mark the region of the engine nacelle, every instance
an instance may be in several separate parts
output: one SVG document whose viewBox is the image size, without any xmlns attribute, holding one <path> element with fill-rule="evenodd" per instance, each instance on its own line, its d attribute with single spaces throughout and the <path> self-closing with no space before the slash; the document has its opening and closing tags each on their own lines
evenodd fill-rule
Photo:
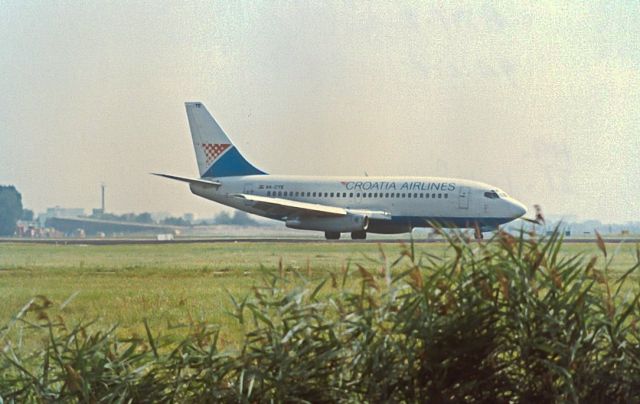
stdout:
<svg viewBox="0 0 640 404">
<path fill-rule="evenodd" d="M 290 228 L 306 230 L 314 230 L 332 232 L 349 232 L 366 231 L 369 225 L 369 219 L 366 215 L 348 214 L 349 215 L 338 217 L 322 217 L 324 218 L 312 217 L 308 218 L 304 217 L 286 220 L 286 226 Z"/>
</svg>

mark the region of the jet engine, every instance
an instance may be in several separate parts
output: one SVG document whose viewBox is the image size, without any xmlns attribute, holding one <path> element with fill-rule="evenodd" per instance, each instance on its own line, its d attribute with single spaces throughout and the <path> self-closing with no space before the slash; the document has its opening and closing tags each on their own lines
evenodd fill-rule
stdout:
<svg viewBox="0 0 640 404">
<path fill-rule="evenodd" d="M 347 214 L 346 216 L 334 217 L 301 217 L 288 219 L 286 222 L 286 226 L 290 228 L 306 230 L 315 230 L 329 232 L 353 232 L 366 231 L 369 225 L 369 219 L 367 215 Z"/>
</svg>

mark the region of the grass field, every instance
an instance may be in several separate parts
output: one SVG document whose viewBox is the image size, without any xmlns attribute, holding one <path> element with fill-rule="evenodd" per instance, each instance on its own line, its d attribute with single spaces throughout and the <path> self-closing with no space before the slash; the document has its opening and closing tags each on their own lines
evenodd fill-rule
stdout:
<svg viewBox="0 0 640 404">
<path fill-rule="evenodd" d="M 323 278 L 330 272 L 339 272 L 349 264 L 359 263 L 371 269 L 379 268 L 380 248 L 392 259 L 399 257 L 401 244 L 341 243 L 310 242 L 306 243 L 272 243 L 125 245 L 107 246 L 6 244 L 0 246 L 0 325 L 6 324 L 34 295 L 45 295 L 53 304 L 51 314 L 60 315 L 68 322 L 97 319 L 100 326 L 120 324 L 120 334 L 144 335 L 143 318 L 147 319 L 152 329 L 179 335 L 184 329 L 167 327 L 203 320 L 221 325 L 222 345 L 235 344 L 242 332 L 236 322 L 224 313 L 232 306 L 227 291 L 238 298 L 252 292 L 252 286 L 258 285 L 266 272 L 281 270 L 291 274 L 294 269 L 312 280 Z M 636 246 L 629 244 L 617 245 L 607 244 L 609 254 L 616 252 L 611 265 L 611 276 L 615 277 L 636 262 Z M 599 267 L 603 265 L 601 254 L 595 244 L 564 244 L 563 254 L 571 254 L 600 255 Z M 416 244 L 416 253 L 442 256 L 451 252 L 445 243 Z M 636 278 L 632 284 L 639 285 Z"/>
</svg>

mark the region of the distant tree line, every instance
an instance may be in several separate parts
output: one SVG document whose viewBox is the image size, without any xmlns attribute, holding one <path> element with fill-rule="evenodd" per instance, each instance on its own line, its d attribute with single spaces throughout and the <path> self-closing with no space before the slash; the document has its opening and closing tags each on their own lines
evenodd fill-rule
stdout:
<svg viewBox="0 0 640 404">
<path fill-rule="evenodd" d="M 23 209 L 22 212 L 20 219 L 20 220 L 25 221 L 33 221 L 34 219 L 34 214 L 33 210 L 27 209 Z"/>
<path fill-rule="evenodd" d="M 13 185 L 5 186 L 0 185 L 0 236 L 12 236 L 15 232 L 17 221 L 23 216 L 23 209 L 21 195 Z"/>
<path fill-rule="evenodd" d="M 215 216 L 214 221 L 215 224 L 225 225 L 248 226 L 258 226 L 261 224 L 249 216 L 246 212 L 240 211 L 235 211 L 232 216 L 228 213 L 224 211 Z"/>
<path fill-rule="evenodd" d="M 190 226 L 192 223 L 180 217 L 167 217 L 160 221 L 161 224 L 175 226 Z"/>
<path fill-rule="evenodd" d="M 0 185 L 0 236 L 11 236 L 15 233 L 18 220 L 27 221 L 32 221 L 34 217 L 33 211 L 29 209 L 23 209 L 21 194 L 17 190 L 13 185 L 4 186 Z"/>
</svg>

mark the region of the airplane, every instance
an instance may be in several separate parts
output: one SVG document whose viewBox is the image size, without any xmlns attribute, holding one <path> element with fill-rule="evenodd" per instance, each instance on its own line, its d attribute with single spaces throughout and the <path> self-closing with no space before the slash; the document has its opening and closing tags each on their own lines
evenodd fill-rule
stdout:
<svg viewBox="0 0 640 404">
<path fill-rule="evenodd" d="M 200 176 L 195 178 L 166 174 L 152 173 L 159 176 L 188 183 L 193 194 L 233 208 L 264 217 L 281 221 L 289 228 L 305 230 L 323 231 L 327 240 L 338 240 L 342 233 L 350 233 L 352 239 L 365 239 L 368 233 L 396 234 L 410 232 L 417 227 L 450 227 L 475 229 L 476 238 L 482 238 L 482 232 L 496 230 L 498 226 L 521 217 L 527 212 L 524 205 L 495 186 L 470 180 L 436 177 L 382 177 L 270 175 L 246 160 L 201 102 L 185 102 L 186 110 Z"/>
</svg>

